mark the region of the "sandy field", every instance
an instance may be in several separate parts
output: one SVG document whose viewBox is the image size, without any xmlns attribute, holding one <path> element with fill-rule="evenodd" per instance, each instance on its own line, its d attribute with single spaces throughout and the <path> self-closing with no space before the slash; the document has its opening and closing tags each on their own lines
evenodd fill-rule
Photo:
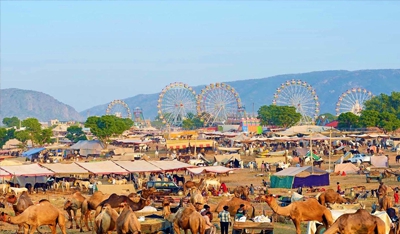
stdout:
<svg viewBox="0 0 400 234">
<path fill-rule="evenodd" d="M 226 183 L 229 189 L 233 189 L 239 185 L 248 185 L 261 186 L 262 179 L 267 179 L 266 174 L 258 171 L 251 171 L 247 169 L 236 170 L 236 171 L 228 176 L 220 176 L 221 181 Z M 357 175 L 335 176 L 331 175 L 330 180 L 330 186 L 325 186 L 324 189 L 331 188 L 336 189 L 336 182 L 340 182 L 343 189 L 350 188 L 354 186 L 362 185 L 366 186 L 367 190 L 372 189 L 377 189 L 379 184 L 375 181 L 370 183 L 366 183 L 365 175 Z M 31 197 L 34 203 L 36 203 L 41 199 L 47 199 L 58 208 L 61 209 L 66 199 L 71 196 L 72 192 L 65 193 L 49 191 L 45 194 L 32 194 Z M 295 233 L 294 226 L 290 220 L 284 223 L 276 222 L 274 232 L 275 234 L 286 233 Z M 0 233 L 15 233 L 17 229 L 17 226 L 2 222 L 0 222 Z M 269 214 L 271 211 L 267 204 L 263 203 L 254 203 L 256 210 L 256 215 L 260 215 L 264 211 Z M 395 163 L 395 153 L 387 151 L 383 153 L 389 156 L 389 166 L 396 169 L 399 165 Z M 270 193 L 286 196 L 289 196 L 289 191 L 286 189 L 269 189 Z M 391 187 L 398 187 L 398 182 L 394 177 L 390 178 L 384 179 L 385 184 Z M 365 204 L 369 211 L 373 202 L 377 202 L 377 198 L 367 198 L 367 199 L 360 201 Z M 208 203 L 218 203 L 221 197 L 211 197 Z M 315 197 L 316 193 L 307 192 L 305 188 L 303 191 L 305 196 Z M 254 160 L 254 156 L 241 157 L 246 163 L 249 161 Z M 9 206 L 0 210 L 8 213 L 13 213 L 12 208 Z M 328 168 L 328 158 L 324 156 L 325 162 L 322 166 L 323 170 Z M 50 229 L 47 227 L 41 227 L 40 229 L 42 233 L 50 233 Z M 79 233 L 79 230 L 68 229 L 66 233 Z M 333 156 L 331 159 L 333 170 L 333 162 L 337 160 L 340 156 Z M 302 233 L 305 233 L 307 223 L 304 223 L 302 229 Z M 215 213 L 213 223 L 219 223 Z M 389 194 L 394 194 L 389 188 L 390 192 Z M 86 196 L 91 196 L 86 193 L 83 194 Z M 256 195 L 250 197 L 254 199 Z M 68 221 L 67 226 L 71 225 Z M 197 176 L 194 180 L 198 180 Z M 216 233 L 220 233 L 219 229 Z M 91 232 L 83 232 L 86 233 L 93 233 Z M 66 211 L 65 214 L 67 216 Z"/>
</svg>

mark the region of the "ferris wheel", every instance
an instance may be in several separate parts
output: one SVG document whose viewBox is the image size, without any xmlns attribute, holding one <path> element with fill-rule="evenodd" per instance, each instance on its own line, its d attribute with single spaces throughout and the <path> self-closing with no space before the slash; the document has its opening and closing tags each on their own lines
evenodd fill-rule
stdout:
<svg viewBox="0 0 400 234">
<path fill-rule="evenodd" d="M 365 89 L 359 88 L 352 88 L 341 94 L 338 101 L 336 105 L 336 115 L 338 116 L 342 113 L 351 112 L 356 115 L 360 115 L 364 107 L 364 102 L 372 98 L 373 96 L 371 92 Z"/>
<path fill-rule="evenodd" d="M 229 85 L 222 83 L 216 83 L 208 85 L 203 89 L 198 97 L 197 102 L 197 111 L 198 115 L 202 116 L 203 120 L 206 125 L 212 125 L 217 122 L 220 123 L 224 123 L 230 118 L 244 112 L 239 95 L 234 88 Z"/>
<path fill-rule="evenodd" d="M 108 115 L 113 114 L 118 117 L 121 118 L 127 118 L 131 119 L 132 117 L 130 109 L 126 103 L 124 101 L 120 100 L 115 100 L 111 102 L 110 102 L 106 110 L 106 114 Z"/>
<path fill-rule="evenodd" d="M 315 91 L 312 86 L 305 82 L 300 80 L 289 80 L 279 86 L 277 89 L 273 99 L 273 104 L 283 106 L 292 106 L 296 108 L 296 111 L 302 115 L 300 122 L 300 124 L 308 124 L 313 123 L 318 116 L 319 110 L 319 104 L 318 97 Z"/>
<path fill-rule="evenodd" d="M 162 119 L 163 123 L 168 124 L 172 126 L 181 126 L 184 119 L 190 114 L 196 115 L 196 95 L 194 90 L 188 85 L 181 82 L 175 82 L 165 87 L 161 92 L 159 96 L 158 103 L 158 112 L 160 119 Z"/>
</svg>

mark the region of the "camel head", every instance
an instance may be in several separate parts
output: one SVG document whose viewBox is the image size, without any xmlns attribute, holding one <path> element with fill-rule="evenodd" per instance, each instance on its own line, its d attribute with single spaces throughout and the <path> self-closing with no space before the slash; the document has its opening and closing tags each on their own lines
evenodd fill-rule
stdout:
<svg viewBox="0 0 400 234">
<path fill-rule="evenodd" d="M 68 199 L 64 204 L 64 210 L 68 210 L 72 205 L 72 201 Z"/>
<path fill-rule="evenodd" d="M 0 221 L 7 222 L 9 222 L 10 216 L 4 212 L 1 212 L 0 219 Z"/>
<path fill-rule="evenodd" d="M 109 203 L 105 203 L 102 208 L 102 212 L 106 212 L 111 213 L 112 208 L 110 204 Z"/>
<path fill-rule="evenodd" d="M 264 197 L 260 200 L 265 201 L 269 206 L 271 204 L 274 199 L 273 195 L 265 195 L 261 197 Z"/>
<path fill-rule="evenodd" d="M 14 204 L 17 202 L 17 197 L 14 195 L 10 195 L 6 197 L 6 201 L 9 203 Z"/>
</svg>

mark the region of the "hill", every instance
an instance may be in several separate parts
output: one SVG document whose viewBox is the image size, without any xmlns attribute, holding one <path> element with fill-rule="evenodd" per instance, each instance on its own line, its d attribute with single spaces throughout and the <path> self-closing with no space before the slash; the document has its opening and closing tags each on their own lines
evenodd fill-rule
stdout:
<svg viewBox="0 0 400 234">
<path fill-rule="evenodd" d="M 286 81 L 292 79 L 305 81 L 315 89 L 319 98 L 320 106 L 320 113 L 330 113 L 335 114 L 335 109 L 338 99 L 341 94 L 349 89 L 356 87 L 364 88 L 376 95 L 383 93 L 389 94 L 393 91 L 399 91 L 396 87 L 400 87 L 400 69 L 384 69 L 380 70 L 369 70 L 347 71 L 343 70 L 321 71 L 306 73 L 280 75 L 266 78 L 242 80 L 238 81 L 224 82 L 234 87 L 239 94 L 248 113 L 252 113 L 254 104 L 254 112 L 257 112 L 258 108 L 263 105 L 271 105 L 274 93 L 279 86 Z M 154 119 L 157 115 L 157 104 L 159 93 L 154 94 L 141 94 L 129 98 L 123 99 L 132 110 L 136 107 L 141 107 L 145 118 Z M 91 115 L 102 115 L 106 112 L 107 104 L 97 106 L 81 112 L 81 116 L 87 117 L 87 112 Z M 197 86 L 193 88 L 198 95 L 204 86 Z"/>
<path fill-rule="evenodd" d="M 40 121 L 48 121 L 52 119 L 57 119 L 61 121 L 68 121 L 73 120 L 82 121 L 84 120 L 80 114 L 72 107 L 58 101 L 49 95 L 40 92 L 27 90 L 16 89 L 12 88 L 13 89 L 5 89 L 1 90 L 0 109 L 0 121 L 5 117 L 11 117 L 15 116 L 21 119 L 32 117 L 36 118 Z"/>
</svg>

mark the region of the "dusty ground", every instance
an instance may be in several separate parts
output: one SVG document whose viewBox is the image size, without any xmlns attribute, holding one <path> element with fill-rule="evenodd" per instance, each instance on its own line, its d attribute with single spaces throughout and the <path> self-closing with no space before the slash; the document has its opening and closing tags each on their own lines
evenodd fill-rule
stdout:
<svg viewBox="0 0 400 234">
<path fill-rule="evenodd" d="M 229 176 L 220 176 L 221 180 L 226 183 L 228 187 L 232 189 L 239 185 L 248 185 L 252 184 L 260 187 L 262 179 L 266 179 L 266 174 L 258 171 L 250 171 L 246 169 L 241 170 L 237 170 Z M 369 189 L 377 189 L 379 184 L 375 181 L 366 184 L 365 175 L 348 175 L 346 176 L 331 176 L 330 180 L 331 184 L 330 186 L 326 186 L 325 188 L 331 188 L 336 189 L 336 182 L 340 182 L 342 186 L 342 189 L 353 187 L 353 186 L 364 185 Z M 72 193 L 63 193 L 50 191 L 46 194 L 36 194 L 32 195 L 33 202 L 36 203 L 41 199 L 45 198 L 61 209 L 64 202 Z M 290 221 L 286 223 L 275 223 L 275 227 L 274 234 L 287 233 L 295 233 L 294 226 Z M 6 223 L 0 222 L 0 233 L 15 233 L 17 226 Z M 264 209 L 267 213 L 271 212 L 267 204 L 255 203 L 256 211 L 256 215 L 261 214 Z M 397 168 L 399 164 L 395 164 L 395 153 L 394 153 L 388 151 L 383 153 L 389 155 L 389 163 L 391 167 Z M 398 182 L 393 178 L 388 178 L 383 181 L 390 187 L 398 187 Z M 271 193 L 283 195 L 288 195 L 288 190 L 284 189 L 269 189 L 270 194 Z M 376 198 L 368 198 L 362 201 L 367 207 L 367 209 L 370 209 L 372 203 L 376 202 Z M 212 203 L 217 203 L 220 198 L 218 197 L 212 197 L 209 202 Z M 50 230 L 46 227 L 43 227 L 40 229 L 42 233 L 49 233 Z M 7 207 L 6 209 L 0 209 L 0 211 L 3 211 L 11 213 L 12 211 L 11 207 Z M 254 158 L 250 156 L 241 158 L 246 162 L 251 160 Z M 340 156 L 333 156 L 331 161 L 333 170 L 333 162 L 337 160 Z M 327 170 L 328 167 L 328 159 L 325 158 L 326 163 L 322 167 Z M 67 233 L 79 233 L 79 230 L 67 230 Z M 308 193 L 304 191 L 306 196 L 315 196 L 315 193 Z M 302 232 L 305 233 L 305 229 L 306 223 L 304 223 Z M 218 224 L 218 219 L 214 217 L 214 222 Z M 88 234 L 92 232 L 84 232 Z"/>
</svg>

